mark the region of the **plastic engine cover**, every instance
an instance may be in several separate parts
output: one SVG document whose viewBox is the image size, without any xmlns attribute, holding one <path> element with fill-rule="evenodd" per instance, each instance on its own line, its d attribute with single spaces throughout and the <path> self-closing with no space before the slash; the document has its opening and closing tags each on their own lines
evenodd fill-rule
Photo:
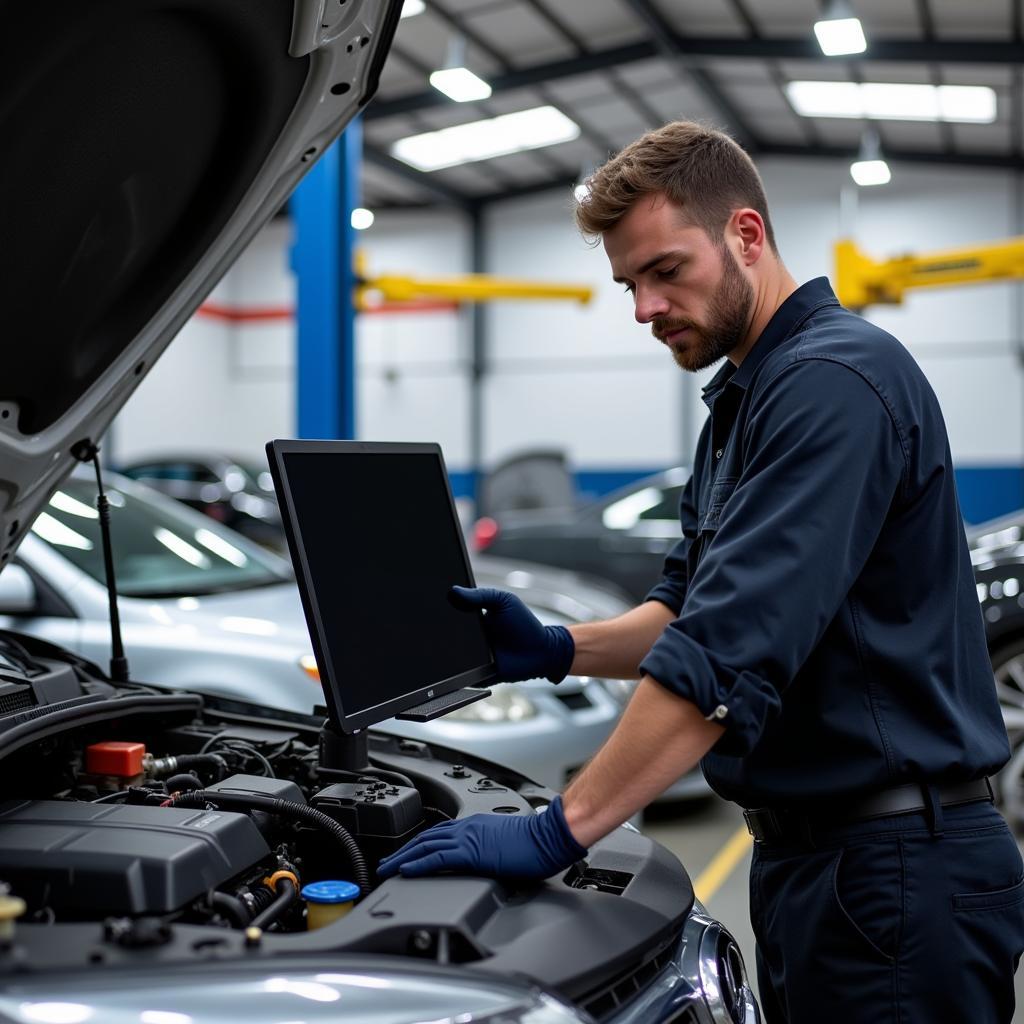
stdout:
<svg viewBox="0 0 1024 1024">
<path fill-rule="evenodd" d="M 258 863 L 271 852 L 250 817 L 234 812 L 46 801 L 0 803 L 0 877 L 33 908 L 49 904 L 73 915 L 159 914 L 174 911 Z"/>
</svg>

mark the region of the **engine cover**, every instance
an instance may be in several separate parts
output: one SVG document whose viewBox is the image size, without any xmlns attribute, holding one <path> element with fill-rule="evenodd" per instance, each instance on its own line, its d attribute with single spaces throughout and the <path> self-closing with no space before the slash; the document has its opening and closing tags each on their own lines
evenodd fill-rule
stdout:
<svg viewBox="0 0 1024 1024">
<path fill-rule="evenodd" d="M 260 862 L 271 853 L 265 840 L 247 815 L 233 812 L 51 801 L 16 801 L 0 804 L 0 877 L 33 908 L 50 905 L 79 916 L 158 914 L 174 911 Z"/>
</svg>

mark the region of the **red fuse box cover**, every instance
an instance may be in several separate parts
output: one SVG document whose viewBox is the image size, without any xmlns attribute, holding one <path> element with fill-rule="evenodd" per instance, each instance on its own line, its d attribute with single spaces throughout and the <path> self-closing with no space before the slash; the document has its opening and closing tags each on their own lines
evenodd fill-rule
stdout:
<svg viewBox="0 0 1024 1024">
<path fill-rule="evenodd" d="M 86 749 L 86 771 L 91 774 L 130 777 L 140 774 L 143 770 L 143 761 L 146 751 L 144 744 L 135 742 L 109 741 L 90 745 Z"/>
</svg>

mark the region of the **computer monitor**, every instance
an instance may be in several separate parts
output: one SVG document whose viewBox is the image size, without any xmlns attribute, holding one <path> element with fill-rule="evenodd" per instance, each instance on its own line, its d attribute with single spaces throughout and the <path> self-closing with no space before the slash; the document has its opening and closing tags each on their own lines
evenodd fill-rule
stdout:
<svg viewBox="0 0 1024 1024">
<path fill-rule="evenodd" d="M 433 444 L 274 440 L 266 447 L 330 720 L 345 733 L 351 733 L 467 687 L 482 686 L 496 677 L 492 654 L 485 637 L 481 613 L 457 610 L 447 597 L 452 585 L 475 585 L 439 445 Z"/>
</svg>

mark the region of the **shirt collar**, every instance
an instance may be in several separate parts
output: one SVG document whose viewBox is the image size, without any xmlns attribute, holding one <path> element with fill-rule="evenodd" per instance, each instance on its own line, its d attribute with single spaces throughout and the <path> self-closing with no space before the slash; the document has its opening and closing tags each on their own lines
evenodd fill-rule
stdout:
<svg viewBox="0 0 1024 1024">
<path fill-rule="evenodd" d="M 737 368 L 727 359 L 725 364 L 703 389 L 704 401 L 710 405 L 727 383 L 731 383 L 741 388 L 746 388 L 761 362 L 793 334 L 798 327 L 813 313 L 823 307 L 839 304 L 826 277 L 818 277 L 804 284 L 791 294 L 775 312 L 751 349 Z"/>
</svg>

